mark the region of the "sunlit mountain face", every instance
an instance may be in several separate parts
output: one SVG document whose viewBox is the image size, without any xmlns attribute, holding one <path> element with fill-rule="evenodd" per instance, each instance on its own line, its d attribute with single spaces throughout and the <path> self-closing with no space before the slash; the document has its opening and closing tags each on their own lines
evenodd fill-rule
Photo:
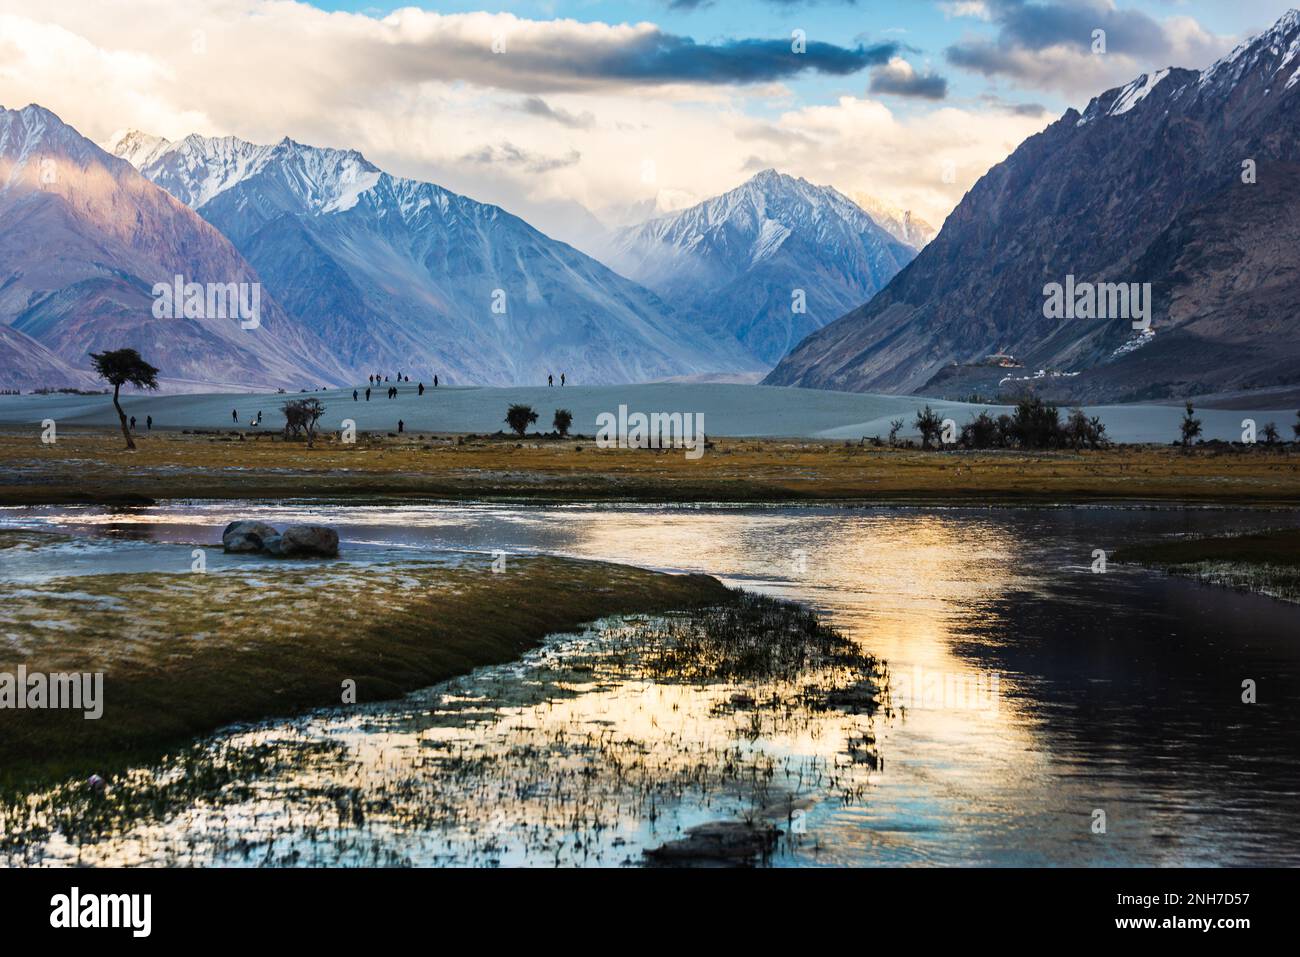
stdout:
<svg viewBox="0 0 1300 957">
<path fill-rule="evenodd" d="M 0 112 L 0 256 L 7 280 L 0 285 L 0 318 L 8 328 L 0 356 L 11 385 L 88 385 L 89 352 L 128 347 L 165 365 L 165 377 L 177 385 L 219 384 L 237 389 L 309 386 L 346 381 L 346 373 L 316 336 L 284 313 L 268 289 L 264 298 L 258 288 L 259 315 L 244 329 L 236 317 L 155 316 L 156 285 L 172 287 L 179 275 L 184 283 L 260 286 L 260 276 L 216 229 L 138 174 L 129 164 L 111 156 L 40 106 Z M 54 383 L 39 379 L 42 374 L 54 375 Z"/>
</svg>

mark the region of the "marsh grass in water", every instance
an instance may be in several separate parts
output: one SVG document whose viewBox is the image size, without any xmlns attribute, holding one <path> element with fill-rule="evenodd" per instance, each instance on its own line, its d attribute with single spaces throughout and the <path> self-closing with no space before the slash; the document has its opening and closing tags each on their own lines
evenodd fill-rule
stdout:
<svg viewBox="0 0 1300 957">
<path fill-rule="evenodd" d="M 1131 547 L 1116 553 L 1115 560 L 1147 565 L 1170 573 L 1194 578 L 1208 584 L 1259 594 L 1294 603 L 1300 603 L 1300 529 L 1283 529 L 1246 535 L 1218 537 L 1182 538 Z"/>
<path fill-rule="evenodd" d="M 837 631 L 822 622 L 813 611 L 761 595 L 739 592 L 730 604 L 711 607 L 690 616 L 668 620 L 662 628 L 652 631 L 644 658 L 653 677 L 687 680 L 791 679 L 815 669 L 846 666 L 861 666 L 865 663 L 861 650 Z"/>
<path fill-rule="evenodd" d="M 291 721 L 233 729 L 155 765 L 137 767 L 110 777 L 103 794 L 89 793 L 79 781 L 8 799 L 0 813 L 8 863 L 355 865 L 499 865 L 635 864 L 664 858 L 674 863 L 758 863 L 771 854 L 815 854 L 817 836 L 792 833 L 794 813 L 864 802 L 880 760 L 875 745 L 876 722 L 887 717 L 882 665 L 799 606 L 735 592 L 726 601 L 691 611 L 648 617 L 606 619 L 582 633 L 558 635 L 513 663 L 487 667 L 387 705 L 327 711 Z"/>
</svg>

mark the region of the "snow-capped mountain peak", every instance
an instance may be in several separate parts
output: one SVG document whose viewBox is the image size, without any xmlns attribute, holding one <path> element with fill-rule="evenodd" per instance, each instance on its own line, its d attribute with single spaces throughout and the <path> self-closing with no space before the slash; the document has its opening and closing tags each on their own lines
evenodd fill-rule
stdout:
<svg viewBox="0 0 1300 957">
<path fill-rule="evenodd" d="M 1231 52 L 1202 71 L 1169 67 L 1150 74 L 1142 74 L 1124 86 L 1109 90 L 1093 99 L 1074 124 L 1083 127 L 1103 117 L 1126 117 L 1143 113 L 1150 102 L 1158 101 L 1157 111 L 1189 109 L 1193 97 L 1216 103 L 1219 108 L 1231 109 L 1230 103 L 1243 98 L 1251 99 L 1255 90 L 1269 96 L 1273 91 L 1284 92 L 1300 83 L 1300 11 L 1293 9 L 1286 13 L 1268 30 L 1241 43 Z"/>
<path fill-rule="evenodd" d="M 176 143 L 135 131 L 115 136 L 105 148 L 129 162 L 149 178 L 196 210 L 234 187 L 272 168 L 282 179 L 281 185 L 308 209 L 318 213 L 340 212 L 354 207 L 361 194 L 377 185 L 382 172 L 357 151 L 308 146 L 286 137 L 274 145 L 255 144 L 234 136 L 208 137 L 192 133 Z"/>
<path fill-rule="evenodd" d="M 125 160 L 138 170 L 155 160 L 172 146 L 171 142 L 164 138 L 136 130 L 124 129 L 115 133 L 102 145 L 105 151 Z"/>
<path fill-rule="evenodd" d="M 1267 57 L 1281 58 L 1273 71 L 1275 75 L 1296 61 L 1300 53 L 1300 10 L 1293 8 L 1283 14 L 1267 31 L 1243 41 L 1230 53 L 1202 72 L 1200 86 L 1225 82 L 1233 85 Z M 1296 74 L 1291 74 L 1286 82 L 1288 88 L 1296 82 Z"/>
<path fill-rule="evenodd" d="M 909 261 L 915 252 L 876 223 L 867 212 L 839 191 L 767 168 L 730 191 L 687 208 L 619 231 L 611 244 L 607 262 L 615 269 L 649 286 L 665 299 L 708 317 L 724 332 L 740 339 L 760 362 L 776 362 L 798 339 L 864 301 Z"/>
<path fill-rule="evenodd" d="M 928 222 L 916 216 L 909 210 L 902 209 L 865 192 L 855 192 L 852 196 L 853 201 L 868 213 L 875 222 L 898 240 L 919 251 L 933 239 L 937 232 Z"/>
<path fill-rule="evenodd" d="M 687 209 L 656 218 L 633 228 L 637 232 L 683 247 L 695 247 L 710 233 L 724 228 L 736 231 L 750 243 L 772 249 L 772 238 L 778 231 L 771 224 L 786 227 L 786 235 L 797 228 L 816 228 L 827 221 L 842 220 L 868 235 L 883 232 L 862 208 L 832 187 L 815 185 L 804 180 L 766 168 L 738 187 Z"/>
<path fill-rule="evenodd" d="M 24 171 L 28 162 L 37 157 L 49 158 L 55 155 L 84 164 L 100 151 L 96 146 L 50 111 L 36 104 L 30 104 L 20 109 L 12 110 L 0 106 L 0 155 L 8 159 L 5 185 L 13 183 Z"/>
</svg>

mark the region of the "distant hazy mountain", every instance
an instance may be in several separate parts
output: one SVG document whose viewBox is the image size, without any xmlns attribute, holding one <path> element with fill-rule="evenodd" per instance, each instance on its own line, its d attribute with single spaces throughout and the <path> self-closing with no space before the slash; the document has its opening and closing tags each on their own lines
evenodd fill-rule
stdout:
<svg viewBox="0 0 1300 957">
<path fill-rule="evenodd" d="M 1072 109 L 979 180 L 917 259 L 874 299 L 803 341 L 768 377 L 770 383 L 862 391 L 919 392 L 953 396 L 1014 390 L 1028 377 L 1047 394 L 1063 398 L 1122 400 L 1169 397 L 1300 384 L 1300 329 L 1294 312 L 1300 293 L 1300 160 L 1296 147 L 1300 125 L 1300 14 L 1294 11 L 1205 71 L 1165 69 L 1095 97 L 1082 114 Z M 1151 335 L 1136 333 L 1127 319 L 1044 318 L 1044 287 L 1074 276 L 1077 283 L 1151 283 L 1154 301 Z M 1018 371 L 991 367 L 985 356 L 1007 351 L 1025 366 Z"/>
<path fill-rule="evenodd" d="M 244 388 L 303 387 L 342 381 L 344 373 L 316 338 L 287 316 L 268 291 L 261 292 L 258 328 L 242 328 L 238 318 L 154 318 L 154 284 L 172 283 L 179 274 L 187 283 L 256 284 L 259 278 L 233 246 L 200 217 L 139 175 L 129 164 L 109 155 L 45 109 L 34 105 L 18 110 L 0 110 L 0 324 L 10 328 L 0 339 L 0 386 L 25 388 L 86 384 L 90 352 L 133 346 L 169 380 Z"/>
<path fill-rule="evenodd" d="M 696 204 L 699 200 L 696 195 L 679 190 L 659 189 L 654 196 L 631 202 L 606 206 L 596 210 L 596 216 L 609 232 L 613 232 L 642 224 L 650 220 L 673 214 Z"/>
<path fill-rule="evenodd" d="M 833 189 L 767 170 L 731 191 L 692 207 L 619 231 L 605 260 L 620 272 L 650 287 L 673 306 L 700 316 L 705 330 L 739 339 L 755 358 L 769 365 L 776 362 L 799 340 L 866 300 L 894 276 L 916 253 L 876 224 L 862 208 Z"/>
<path fill-rule="evenodd" d="M 314 329 L 341 363 L 361 373 L 402 371 L 427 379 L 438 373 L 447 382 L 494 384 L 537 382 L 552 374 L 583 383 L 615 383 L 756 367 L 735 341 L 723 336 L 703 336 L 688 314 L 676 312 L 649 291 L 567 245 L 551 239 L 498 207 L 479 203 L 432 184 L 390 176 L 356 152 L 306 146 L 287 139 L 273 145 L 257 145 L 233 138 L 190 137 L 170 144 L 135 132 L 115 137 L 112 150 L 139 165 L 144 175 L 190 206 L 230 239 L 258 270 L 290 312 Z"/>
<path fill-rule="evenodd" d="M 851 198 L 867 212 L 876 223 L 901 242 L 918 251 L 930 242 L 936 234 L 936 230 L 925 221 L 913 215 L 911 211 L 901 209 L 864 192 L 855 192 Z"/>
</svg>

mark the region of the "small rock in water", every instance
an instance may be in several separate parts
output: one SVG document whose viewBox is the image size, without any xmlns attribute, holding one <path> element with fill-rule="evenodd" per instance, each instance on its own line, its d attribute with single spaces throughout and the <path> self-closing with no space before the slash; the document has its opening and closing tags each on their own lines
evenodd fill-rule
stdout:
<svg viewBox="0 0 1300 957">
<path fill-rule="evenodd" d="M 703 824 L 689 829 L 686 837 L 665 843 L 661 847 L 645 851 L 645 855 L 655 863 L 677 866 L 732 866 L 752 864 L 770 853 L 777 841 L 781 831 L 771 824 L 748 824 L 743 822 L 721 821 Z"/>
</svg>

